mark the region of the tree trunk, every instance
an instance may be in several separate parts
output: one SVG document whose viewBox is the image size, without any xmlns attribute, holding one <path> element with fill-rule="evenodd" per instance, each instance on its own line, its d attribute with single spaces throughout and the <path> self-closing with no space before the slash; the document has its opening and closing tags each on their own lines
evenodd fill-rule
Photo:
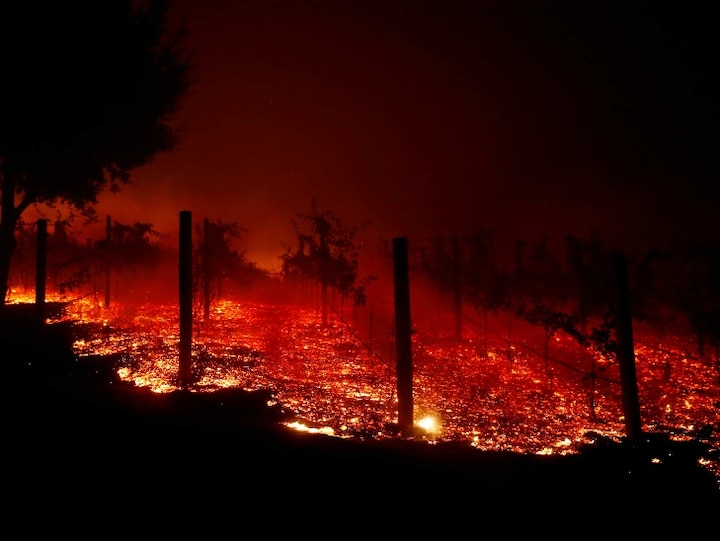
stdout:
<svg viewBox="0 0 720 541">
<path fill-rule="evenodd" d="M 16 247 L 15 231 L 19 216 L 19 211 L 14 207 L 15 184 L 14 179 L 9 174 L 4 174 L 2 181 L 2 199 L 0 211 L 0 307 L 6 303 L 10 285 L 9 282 L 11 261 Z"/>
<path fill-rule="evenodd" d="M 14 234 L 15 225 L 11 221 L 3 217 L 0 227 L 0 295 L 2 298 L 0 305 L 4 305 L 7 299 L 9 288 L 9 278 L 10 266 L 16 242 Z"/>
</svg>

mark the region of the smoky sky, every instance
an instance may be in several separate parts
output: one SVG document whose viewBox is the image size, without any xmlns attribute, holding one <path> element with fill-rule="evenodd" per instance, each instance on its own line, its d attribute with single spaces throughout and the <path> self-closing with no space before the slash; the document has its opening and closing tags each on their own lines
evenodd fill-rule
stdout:
<svg viewBox="0 0 720 541">
<path fill-rule="evenodd" d="M 308 210 L 312 198 L 350 224 L 371 223 L 367 231 L 382 237 L 406 236 L 411 239 L 490 228 L 500 236 L 587 235 L 593 229 L 611 242 L 658 244 L 677 237 L 717 237 L 718 83 L 713 56 L 718 49 L 709 9 L 699 2 L 445 1 L 181 1 L 173 7 L 174 22 L 183 21 L 188 29 L 188 47 L 195 51 L 197 83 L 187 96 L 176 120 L 182 135 L 180 146 L 136 171 L 122 195 L 105 195 L 99 208 L 121 220 L 151 222 L 160 230 L 175 229 L 179 210 L 192 210 L 194 216 L 241 224 L 250 255 L 268 265 L 292 240 L 291 219 Z"/>
</svg>

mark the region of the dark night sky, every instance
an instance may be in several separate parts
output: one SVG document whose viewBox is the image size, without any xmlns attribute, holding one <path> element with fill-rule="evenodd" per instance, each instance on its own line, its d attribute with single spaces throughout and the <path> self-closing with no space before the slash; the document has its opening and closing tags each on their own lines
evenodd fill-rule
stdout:
<svg viewBox="0 0 720 541">
<path fill-rule="evenodd" d="M 289 1 L 180 0 L 174 14 L 185 19 L 196 56 L 198 82 L 177 119 L 184 132 L 180 147 L 136 172 L 122 195 L 104 196 L 99 210 L 124 222 L 147 221 L 168 234 L 176 229 L 179 210 L 192 210 L 194 219 L 218 219 L 243 225 L 250 258 L 270 267 L 292 238 L 290 222 L 297 212 L 307 211 L 313 196 L 350 226 L 370 220 L 367 233 L 381 237 L 406 236 L 411 240 L 442 233 L 467 233 L 484 226 L 510 238 L 538 239 L 544 232 L 561 239 L 567 232 L 586 237 L 594 227 L 609 246 L 659 245 L 674 237 L 702 235 L 717 239 L 719 100 L 715 55 L 720 48 L 708 7 L 702 2 L 624 1 Z"/>
</svg>

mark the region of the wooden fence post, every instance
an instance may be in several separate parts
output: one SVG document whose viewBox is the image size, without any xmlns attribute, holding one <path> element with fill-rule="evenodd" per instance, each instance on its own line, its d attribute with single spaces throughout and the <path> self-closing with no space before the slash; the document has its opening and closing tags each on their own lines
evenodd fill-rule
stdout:
<svg viewBox="0 0 720 541">
<path fill-rule="evenodd" d="M 203 276 L 202 280 L 203 286 L 203 320 L 208 321 L 210 317 L 211 295 L 211 281 L 212 281 L 210 260 L 211 256 L 210 243 L 211 245 L 210 230 L 210 223 L 208 218 L 205 218 L 203 222 L 203 239 L 202 262 L 202 272 Z"/>
<path fill-rule="evenodd" d="M 180 335 L 179 358 L 179 383 L 183 388 L 191 382 L 192 370 L 192 327 L 193 319 L 192 306 L 193 302 L 192 289 L 192 215 L 190 211 L 180 211 L 179 274 Z"/>
<path fill-rule="evenodd" d="M 636 373 L 632 324 L 632 316 L 627 274 L 627 264 L 625 255 L 621 253 L 612 253 L 615 281 L 616 303 L 616 331 L 617 351 L 621 380 L 623 408 L 627 438 L 633 443 L 638 443 L 642 435 L 642 430 Z"/>
<path fill-rule="evenodd" d="M 111 267 L 110 263 L 111 255 L 111 244 L 112 240 L 111 229 L 111 215 L 106 215 L 106 250 L 105 273 L 106 284 L 105 285 L 105 301 L 104 306 L 106 309 L 110 307 L 111 297 Z"/>
<path fill-rule="evenodd" d="M 398 406 L 398 419 L 400 431 L 403 437 L 414 437 L 413 400 L 413 376 L 411 336 L 410 301 L 407 238 L 393 238 L 395 325 L 396 337 L 395 335 L 397 357 L 396 362 Z"/>
<path fill-rule="evenodd" d="M 36 264 L 36 277 L 35 298 L 36 320 L 39 325 L 43 326 L 45 322 L 46 279 L 47 279 L 47 219 L 37 219 L 37 226 Z"/>
</svg>

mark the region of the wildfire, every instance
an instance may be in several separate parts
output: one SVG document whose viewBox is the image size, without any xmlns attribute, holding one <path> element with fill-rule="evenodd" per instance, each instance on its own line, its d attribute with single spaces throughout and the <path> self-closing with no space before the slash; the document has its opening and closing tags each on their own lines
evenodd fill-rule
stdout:
<svg viewBox="0 0 720 541">
<path fill-rule="evenodd" d="M 288 427 L 299 431 L 304 432 L 334 436 L 335 434 L 334 430 L 330 427 L 310 427 L 303 423 L 298 421 L 295 421 L 284 424 Z"/>
<path fill-rule="evenodd" d="M 432 415 L 428 415 L 416 421 L 415 424 L 422 432 L 426 434 L 435 436 L 441 434 L 441 424 L 438 418 Z"/>
<path fill-rule="evenodd" d="M 416 412 L 438 412 L 417 417 L 415 424 L 418 438 L 468 441 L 478 449 L 545 454 L 570 454 L 599 437 L 617 440 L 624 435 L 618 368 L 612 361 L 593 357 L 569 339 L 553 339 L 554 358 L 563 358 L 563 363 L 545 363 L 533 342 L 533 329 L 518 329 L 519 340 L 510 347 L 504 336 L 469 328 L 462 340 L 452 339 L 420 321 L 413 336 L 414 403 Z M 317 307 L 227 301 L 217 302 L 207 322 L 196 314 L 193 333 L 194 392 L 211 392 L 224 388 L 272 391 L 278 402 L 298 417 L 287 426 L 297 430 L 339 437 L 382 438 L 396 436 L 397 404 L 391 325 L 375 329 L 372 340 L 363 328 L 361 312 L 348 317 L 337 311 L 329 325 L 322 325 Z M 177 389 L 179 335 L 177 306 L 153 304 L 105 308 L 90 298 L 72 300 L 56 297 L 57 302 L 68 302 L 62 318 L 89 325 L 90 331 L 74 343 L 78 358 L 115 359 L 115 374 L 121 381 L 161 393 Z M 645 430 L 668 433 L 676 440 L 701 434 L 720 450 L 716 422 L 720 391 L 715 371 L 704 361 L 691 357 L 692 343 L 680 336 L 664 336 L 662 345 L 644 341 L 638 329 L 636 348 L 638 384 Z M 720 477 L 720 463 L 704 459 L 702 464 Z M 14 292 L 14 303 L 23 298 Z"/>
</svg>

